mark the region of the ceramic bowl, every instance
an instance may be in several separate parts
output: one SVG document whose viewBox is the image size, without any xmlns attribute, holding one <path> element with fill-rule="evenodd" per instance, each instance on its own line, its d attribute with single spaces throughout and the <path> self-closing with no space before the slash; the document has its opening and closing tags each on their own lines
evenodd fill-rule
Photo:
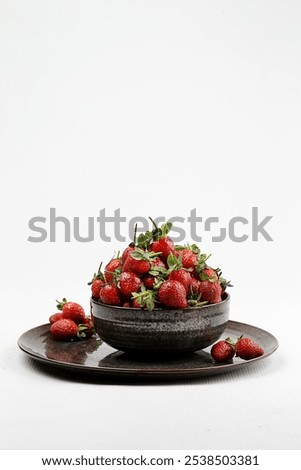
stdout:
<svg viewBox="0 0 301 470">
<path fill-rule="evenodd" d="M 161 354 L 177 354 L 188 353 L 203 349 L 211 345 L 219 339 L 226 327 L 229 317 L 229 304 L 230 298 L 229 294 L 225 293 L 223 300 L 216 304 L 210 304 L 200 307 L 193 307 L 182 309 L 168 309 L 158 308 L 151 311 L 107 305 L 95 300 L 90 299 L 91 313 L 94 320 L 96 330 L 101 339 L 115 349 L 131 353 Z"/>
</svg>

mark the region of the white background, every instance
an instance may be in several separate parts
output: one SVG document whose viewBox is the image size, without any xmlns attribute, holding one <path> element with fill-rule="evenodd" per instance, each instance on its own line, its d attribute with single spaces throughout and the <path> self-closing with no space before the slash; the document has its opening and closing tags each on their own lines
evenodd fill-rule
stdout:
<svg viewBox="0 0 301 470">
<path fill-rule="evenodd" d="M 300 203 L 301 5 L 297 0 L 261 1 L 153 1 L 1 0 L 0 9 L 1 303 L 1 417 L 0 444 L 2 449 L 232 449 L 299 449 L 301 420 L 299 331 L 300 327 Z M 165 385 L 104 385 L 71 381 L 38 371 L 17 347 L 17 338 L 28 329 L 44 323 L 55 310 L 55 299 L 65 296 L 89 308 L 89 289 L 86 284 L 102 259 L 107 260 L 126 244 L 101 242 L 97 234 L 93 243 L 64 242 L 61 232 L 56 242 L 30 243 L 28 221 L 33 216 L 48 217 L 50 206 L 69 219 L 80 217 L 83 236 L 88 215 L 95 218 L 103 207 L 109 216 L 119 207 L 123 216 L 187 216 L 194 207 L 200 217 L 218 216 L 225 225 L 233 215 L 250 218 L 252 206 L 258 206 L 260 216 L 273 215 L 267 229 L 275 241 L 235 243 L 228 239 L 214 244 L 206 233 L 202 250 L 212 253 L 212 265 L 222 267 L 225 275 L 233 280 L 231 318 L 265 328 L 277 337 L 281 346 L 274 355 L 241 373 Z"/>
</svg>

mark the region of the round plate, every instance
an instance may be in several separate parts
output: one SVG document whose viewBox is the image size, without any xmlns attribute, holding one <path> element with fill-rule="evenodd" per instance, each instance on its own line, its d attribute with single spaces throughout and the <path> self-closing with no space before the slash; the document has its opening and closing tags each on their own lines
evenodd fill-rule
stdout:
<svg viewBox="0 0 301 470">
<path fill-rule="evenodd" d="M 97 336 L 91 338 L 87 340 L 75 342 L 60 342 L 53 340 L 49 331 L 50 324 L 41 325 L 26 332 L 18 339 L 18 346 L 32 358 L 53 367 L 63 369 L 70 372 L 78 372 L 93 375 L 112 377 L 121 377 L 139 379 L 149 378 L 154 379 L 172 379 L 189 378 L 226 373 L 238 368 L 245 367 L 254 362 L 265 358 L 274 352 L 278 346 L 278 340 L 270 333 L 254 326 L 234 321 L 228 321 L 227 327 L 222 338 L 230 337 L 235 339 L 242 334 L 255 340 L 262 346 L 265 352 L 263 356 L 247 361 L 235 357 L 232 362 L 217 365 L 210 355 L 210 347 L 182 357 L 159 358 L 132 356 L 123 352 L 117 351 L 106 344 Z"/>
</svg>

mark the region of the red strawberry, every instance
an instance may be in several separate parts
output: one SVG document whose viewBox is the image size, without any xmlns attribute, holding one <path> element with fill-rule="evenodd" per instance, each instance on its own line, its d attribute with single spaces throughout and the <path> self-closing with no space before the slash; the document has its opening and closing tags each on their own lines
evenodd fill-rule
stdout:
<svg viewBox="0 0 301 470">
<path fill-rule="evenodd" d="M 190 290 L 194 293 L 194 294 L 199 293 L 200 285 L 200 281 L 194 277 L 192 275 L 191 280 Z"/>
<path fill-rule="evenodd" d="M 104 273 L 107 283 L 109 283 L 113 282 L 114 278 L 114 274 L 117 269 L 121 267 L 122 263 L 120 258 L 116 258 L 114 259 L 113 259 L 106 265 Z"/>
<path fill-rule="evenodd" d="M 218 281 L 218 276 L 215 270 L 211 268 L 208 267 L 204 269 L 203 270 L 201 274 L 201 280 L 209 280 L 213 282 L 216 281 Z"/>
<path fill-rule="evenodd" d="M 62 319 L 53 323 L 50 328 L 50 332 L 55 340 L 62 341 L 68 341 L 73 340 L 77 338 L 78 326 L 73 320 L 69 319 Z"/>
<path fill-rule="evenodd" d="M 116 284 L 107 284 L 101 289 L 100 294 L 100 299 L 103 303 L 111 305 L 121 305 L 121 297 L 120 292 Z"/>
<path fill-rule="evenodd" d="M 126 308 L 130 308 L 131 307 L 131 303 L 129 302 L 124 302 L 122 306 Z"/>
<path fill-rule="evenodd" d="M 77 303 L 73 302 L 68 302 L 65 298 L 60 302 L 58 302 L 57 308 L 62 311 L 62 317 L 65 319 L 70 319 L 74 321 L 74 322 L 78 324 L 83 322 L 85 318 L 85 312 L 82 306 Z"/>
<path fill-rule="evenodd" d="M 128 256 L 135 250 L 135 246 L 131 244 L 123 251 L 122 256 L 122 264 L 124 264 Z"/>
<path fill-rule="evenodd" d="M 143 309 L 141 308 L 146 308 L 150 311 L 154 309 L 155 307 L 156 297 L 156 293 L 154 290 L 150 289 L 146 289 L 144 285 L 141 286 L 141 291 L 137 293 L 133 293 L 132 302 L 133 307 Z"/>
<path fill-rule="evenodd" d="M 52 325 L 55 321 L 57 321 L 63 318 L 62 313 L 63 312 L 59 312 L 54 314 L 49 317 L 49 321 Z"/>
<path fill-rule="evenodd" d="M 140 302 L 139 298 L 134 298 L 132 301 L 132 306 L 133 308 L 137 308 L 141 309 L 142 307 L 140 303 Z"/>
<path fill-rule="evenodd" d="M 97 300 L 99 299 L 99 295 L 100 289 L 104 286 L 105 282 L 105 278 L 104 275 L 101 270 L 102 264 L 101 262 L 100 264 L 97 273 L 94 273 L 94 275 L 91 281 L 87 283 L 89 284 L 87 285 L 91 285 L 91 290 L 93 299 Z"/>
<path fill-rule="evenodd" d="M 132 293 L 134 292 L 138 292 L 142 284 L 141 280 L 135 273 L 131 272 L 122 272 L 120 276 L 120 289 L 122 293 L 123 294 L 127 297 L 131 297 Z"/>
<path fill-rule="evenodd" d="M 212 282 L 208 280 L 203 280 L 205 281 L 200 281 L 199 286 L 199 293 L 201 293 L 201 300 L 203 301 L 207 301 L 212 304 L 216 303 L 221 302 L 222 298 L 221 297 L 222 289 L 218 282 Z"/>
<path fill-rule="evenodd" d="M 92 297 L 96 300 L 98 300 L 100 297 L 100 292 L 101 288 L 105 285 L 105 282 L 101 279 L 96 279 L 92 282 L 91 287 Z"/>
<path fill-rule="evenodd" d="M 127 257 L 123 266 L 122 271 L 127 272 L 133 272 L 138 275 L 142 275 L 146 273 L 150 270 L 151 266 L 151 261 L 158 256 L 157 254 L 137 247 L 134 251 L 130 253 L 128 257 Z"/>
<path fill-rule="evenodd" d="M 262 347 L 252 339 L 246 337 L 242 337 L 240 338 L 239 338 L 236 344 L 236 355 L 242 359 L 249 360 L 258 357 L 262 356 L 264 353 L 264 351 Z"/>
<path fill-rule="evenodd" d="M 166 266 L 164 262 L 158 257 L 156 257 L 151 260 L 151 268 L 155 267 L 159 267 L 166 268 Z"/>
<path fill-rule="evenodd" d="M 179 257 L 181 254 L 182 261 L 182 265 L 185 269 L 194 268 L 198 260 L 198 258 L 197 256 L 192 250 L 188 249 L 182 249 L 184 250 L 180 250 L 176 251 L 176 255 Z"/>
<path fill-rule="evenodd" d="M 216 362 L 225 362 L 229 361 L 234 357 L 235 353 L 235 348 L 230 339 L 230 338 L 225 339 L 227 340 L 221 340 L 214 344 L 211 349 L 211 354 L 213 358 Z"/>
<path fill-rule="evenodd" d="M 94 335 L 95 333 L 95 328 L 93 320 L 88 316 L 86 316 L 85 320 L 82 324 L 78 325 L 78 329 L 77 336 L 79 339 L 87 339 Z"/>
<path fill-rule="evenodd" d="M 143 278 L 143 283 L 147 290 L 148 289 L 153 289 L 155 284 L 156 284 L 157 280 L 157 278 L 155 276 L 147 275 Z"/>
<path fill-rule="evenodd" d="M 153 251 L 159 253 L 161 252 L 160 257 L 165 261 L 170 253 L 175 254 L 174 242 L 167 236 L 165 236 L 155 241 L 151 244 L 150 248 L 152 252 Z"/>
<path fill-rule="evenodd" d="M 158 292 L 158 298 L 161 303 L 166 306 L 176 308 L 186 308 L 188 304 L 187 305 L 186 292 L 185 287 L 179 281 L 173 280 L 166 280 L 161 286 Z"/>
<path fill-rule="evenodd" d="M 191 273 L 183 269 L 177 269 L 179 270 L 172 271 L 169 275 L 168 279 L 170 280 L 174 280 L 178 281 L 184 286 L 186 293 L 188 293 L 192 280 Z"/>
</svg>

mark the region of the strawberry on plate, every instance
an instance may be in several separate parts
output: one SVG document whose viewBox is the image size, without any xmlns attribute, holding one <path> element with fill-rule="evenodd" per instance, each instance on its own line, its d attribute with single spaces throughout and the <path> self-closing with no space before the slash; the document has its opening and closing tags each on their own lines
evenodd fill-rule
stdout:
<svg viewBox="0 0 301 470">
<path fill-rule="evenodd" d="M 79 304 L 75 302 L 71 302 L 66 300 L 66 298 L 63 298 L 61 302 L 57 301 L 58 303 L 57 308 L 62 311 L 62 318 L 65 319 L 70 319 L 74 321 L 74 322 L 78 324 L 83 322 L 85 318 L 85 312 L 82 306 Z"/>
<path fill-rule="evenodd" d="M 228 339 L 218 341 L 218 342 L 213 345 L 211 349 L 211 354 L 215 361 L 219 363 L 223 362 L 227 362 L 231 360 L 235 355 L 236 349 L 235 351 L 235 346 L 229 337 Z"/>
<path fill-rule="evenodd" d="M 236 355 L 242 359 L 247 360 L 254 359 L 254 358 L 262 356 L 264 353 L 264 349 L 256 342 L 254 340 L 247 337 L 240 337 L 237 342 L 236 345 Z"/>
<path fill-rule="evenodd" d="M 62 319 L 58 320 L 52 324 L 50 328 L 50 332 L 55 340 L 60 341 L 68 341 L 75 340 L 77 337 L 78 330 L 78 326 L 73 320 L 65 318 L 66 319 Z"/>
<path fill-rule="evenodd" d="M 51 324 L 63 318 L 62 312 L 58 312 L 54 314 L 49 317 L 49 323 L 51 323 Z"/>
</svg>

